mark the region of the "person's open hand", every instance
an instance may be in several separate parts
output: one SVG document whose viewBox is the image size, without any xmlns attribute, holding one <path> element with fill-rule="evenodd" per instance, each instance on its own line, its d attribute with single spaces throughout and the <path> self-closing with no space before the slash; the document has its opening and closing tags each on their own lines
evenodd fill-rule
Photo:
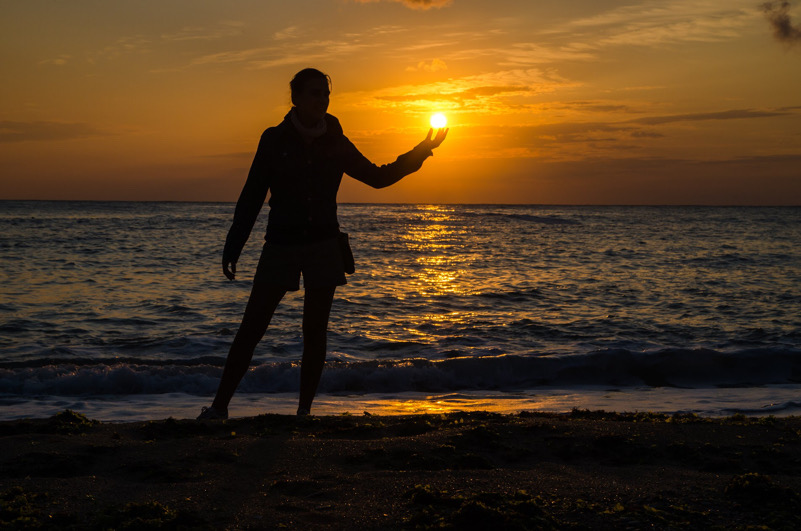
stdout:
<svg viewBox="0 0 801 531">
<path fill-rule="evenodd" d="M 223 259 L 222 267 L 224 275 L 230 280 L 235 280 L 236 268 L 236 261 L 232 261 Z"/>
<path fill-rule="evenodd" d="M 437 129 L 436 135 L 432 138 L 433 133 L 434 135 L 434 128 L 429 129 L 426 139 L 419 145 L 431 150 L 437 148 L 445 139 L 449 130 L 448 128 L 443 128 Z"/>
</svg>

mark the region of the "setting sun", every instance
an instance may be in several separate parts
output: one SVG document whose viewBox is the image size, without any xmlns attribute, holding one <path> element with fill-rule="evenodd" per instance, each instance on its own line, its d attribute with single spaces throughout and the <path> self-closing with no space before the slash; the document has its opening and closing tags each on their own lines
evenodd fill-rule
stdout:
<svg viewBox="0 0 801 531">
<path fill-rule="evenodd" d="M 430 126 L 436 129 L 444 128 L 447 124 L 447 119 L 443 113 L 437 113 L 432 115 L 430 119 Z"/>
</svg>

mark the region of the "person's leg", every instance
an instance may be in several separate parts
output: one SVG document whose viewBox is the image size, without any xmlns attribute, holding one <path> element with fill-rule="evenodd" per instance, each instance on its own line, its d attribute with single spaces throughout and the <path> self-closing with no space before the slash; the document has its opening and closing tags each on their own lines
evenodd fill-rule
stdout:
<svg viewBox="0 0 801 531">
<path fill-rule="evenodd" d="M 299 402 L 299 412 L 309 412 L 320 380 L 326 355 L 327 329 L 330 312 L 336 287 L 305 289 L 303 320 L 303 353 L 301 365 L 300 391 Z"/>
<path fill-rule="evenodd" d="M 248 369 L 256 346 L 263 336 L 279 303 L 285 294 L 287 289 L 265 283 L 254 283 L 243 317 L 241 324 L 230 348 L 221 380 L 212 407 L 219 412 L 227 412 L 228 405 L 238 385 Z"/>
</svg>

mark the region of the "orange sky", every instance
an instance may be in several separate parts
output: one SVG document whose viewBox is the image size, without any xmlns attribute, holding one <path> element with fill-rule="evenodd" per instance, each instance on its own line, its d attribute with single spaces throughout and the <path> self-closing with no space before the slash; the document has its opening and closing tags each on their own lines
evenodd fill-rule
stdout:
<svg viewBox="0 0 801 531">
<path fill-rule="evenodd" d="M 289 106 L 288 80 L 306 65 L 320 68 L 334 78 L 330 112 L 339 117 L 350 139 L 377 164 L 389 162 L 424 138 L 431 112 L 444 111 L 452 128 L 448 138 L 422 170 L 389 189 L 375 190 L 346 177 L 338 198 L 343 202 L 634 204 L 801 204 L 801 0 L 766 14 L 762 0 L 564 0 L 560 1 L 480 0 L 340 0 L 250 1 L 170 0 L 123 2 L 25 0 L 0 4 L 0 57 L 3 71 L 0 98 L 0 199 L 236 200 L 263 128 L 279 123 Z"/>
</svg>

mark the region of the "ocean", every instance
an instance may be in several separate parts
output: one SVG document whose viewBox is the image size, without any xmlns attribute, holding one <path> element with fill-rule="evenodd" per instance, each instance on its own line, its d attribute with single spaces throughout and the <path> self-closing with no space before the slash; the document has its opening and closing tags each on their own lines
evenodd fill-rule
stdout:
<svg viewBox="0 0 801 531">
<path fill-rule="evenodd" d="M 337 292 L 329 328 L 329 354 L 313 412 L 319 414 L 389 414 L 461 410 L 566 412 L 574 408 L 718 415 L 796 415 L 801 409 L 801 208 L 340 204 L 341 228 L 350 234 L 357 270 Z M 238 265 L 238 280 L 228 282 L 221 273 L 221 249 L 235 206 L 230 203 L 0 201 L 0 420 L 47 417 L 68 408 L 106 422 L 193 417 L 213 398 L 227 351 L 241 318 L 262 244 L 267 209 L 266 205 Z M 233 417 L 270 413 L 293 413 L 297 405 L 303 290 L 285 296 L 230 407 Z"/>
</svg>

